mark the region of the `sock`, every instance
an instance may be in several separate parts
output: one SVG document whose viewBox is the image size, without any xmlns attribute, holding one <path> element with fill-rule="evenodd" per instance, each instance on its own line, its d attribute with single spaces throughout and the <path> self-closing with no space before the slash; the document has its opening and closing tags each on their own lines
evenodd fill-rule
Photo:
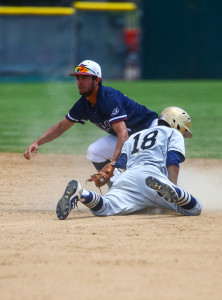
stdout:
<svg viewBox="0 0 222 300">
<path fill-rule="evenodd" d="M 103 167 L 109 163 L 110 163 L 110 160 L 106 160 L 105 162 L 99 163 L 92 162 L 97 171 L 100 171 Z"/>
<path fill-rule="evenodd" d="M 102 196 L 101 196 L 95 192 L 88 191 L 83 189 L 81 198 L 81 202 L 90 209 L 94 211 L 97 211 L 102 208 L 103 204 L 103 200 Z"/>
<path fill-rule="evenodd" d="M 178 199 L 176 203 L 179 206 L 185 209 L 190 209 L 194 208 L 197 202 L 195 198 L 189 193 L 186 191 L 181 189 L 176 186 L 174 186 L 174 188 L 176 191 L 178 195 Z"/>
</svg>

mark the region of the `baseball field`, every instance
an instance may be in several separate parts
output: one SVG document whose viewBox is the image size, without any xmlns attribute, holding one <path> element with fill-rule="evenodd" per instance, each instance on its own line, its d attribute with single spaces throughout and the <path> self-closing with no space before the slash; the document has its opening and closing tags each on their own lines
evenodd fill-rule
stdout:
<svg viewBox="0 0 222 300">
<path fill-rule="evenodd" d="M 62 119 L 79 96 L 74 82 L 59 82 L 13 83 L 0 83 L 0 163 L 1 169 L 0 196 L 0 283 L 1 299 L 6 300 L 79 299 L 134 300 L 161 299 L 179 300 L 187 299 L 214 300 L 221 299 L 222 291 L 221 279 L 222 267 L 222 150 L 221 122 L 222 118 L 222 81 L 172 81 L 104 82 L 104 84 L 119 89 L 136 101 L 159 113 L 167 106 L 180 106 L 190 114 L 192 121 L 191 130 L 195 138 L 186 140 L 187 161 L 181 165 L 179 185 L 187 189 L 203 202 L 203 214 L 197 217 L 188 217 L 161 210 L 147 210 L 126 216 L 104 217 L 95 217 L 82 205 L 72 211 L 66 221 L 58 220 L 55 213 L 56 205 L 69 179 L 78 179 L 85 188 L 100 191 L 85 180 L 95 171 L 85 157 L 87 145 L 106 134 L 91 124 L 83 125 L 76 125 L 55 141 L 40 147 L 38 154 L 29 161 L 23 159 L 23 153 L 29 144 L 45 131 L 48 127 Z M 106 188 L 102 187 L 102 193 L 106 193 Z"/>
</svg>

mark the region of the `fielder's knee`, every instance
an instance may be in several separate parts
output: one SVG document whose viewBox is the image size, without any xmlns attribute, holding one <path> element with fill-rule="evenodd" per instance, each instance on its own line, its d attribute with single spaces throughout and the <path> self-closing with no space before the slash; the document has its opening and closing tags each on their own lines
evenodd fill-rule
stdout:
<svg viewBox="0 0 222 300">
<path fill-rule="evenodd" d="M 93 143 L 88 147 L 87 154 L 87 159 L 91 161 L 96 163 L 100 163 L 106 161 L 106 159 L 99 154 L 97 145 L 95 144 L 97 143 Z"/>
</svg>

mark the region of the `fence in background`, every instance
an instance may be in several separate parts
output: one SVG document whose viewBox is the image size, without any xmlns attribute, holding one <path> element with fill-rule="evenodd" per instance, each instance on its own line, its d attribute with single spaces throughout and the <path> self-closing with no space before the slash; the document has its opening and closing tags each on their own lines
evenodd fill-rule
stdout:
<svg viewBox="0 0 222 300">
<path fill-rule="evenodd" d="M 75 1 L 75 7 L 0 7 L 0 76 L 6 76 L 10 77 L 19 76 L 37 76 L 55 78 L 68 77 L 68 75 L 78 63 L 85 59 L 91 59 L 96 61 L 102 66 L 104 79 L 114 79 L 123 78 L 127 76 L 135 77 L 137 74 L 126 72 L 128 66 L 138 59 L 138 55 L 134 59 L 131 54 L 136 50 L 131 48 L 133 43 L 138 43 L 135 38 L 128 39 L 131 33 L 131 29 L 127 27 L 127 18 L 135 18 L 136 6 L 134 3 L 115 3 L 87 2 Z"/>
<path fill-rule="evenodd" d="M 134 3 L 98 2 L 75 1 L 74 7 L 65 7 L 61 8 L 55 7 L 24 7 L 20 8 L 0 7 L 0 76 L 26 75 L 31 76 L 44 76 L 48 78 L 66 77 L 79 62 L 85 59 L 91 59 L 96 61 L 102 66 L 104 79 L 135 79 L 139 78 L 148 79 L 222 78 L 222 1 L 198 0 L 188 0 L 184 1 L 172 0 L 141 0 L 138 8 Z"/>
</svg>

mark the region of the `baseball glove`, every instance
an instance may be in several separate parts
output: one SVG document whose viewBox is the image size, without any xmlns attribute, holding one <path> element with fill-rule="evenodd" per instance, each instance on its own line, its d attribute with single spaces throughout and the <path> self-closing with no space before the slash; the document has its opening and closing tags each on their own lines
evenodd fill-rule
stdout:
<svg viewBox="0 0 222 300">
<path fill-rule="evenodd" d="M 100 187 L 106 184 L 106 183 L 111 179 L 109 178 L 113 176 L 113 172 L 115 167 L 115 163 L 114 162 L 110 162 L 112 163 L 109 163 L 101 169 L 98 173 L 94 174 L 88 179 L 86 180 L 90 182 L 93 181 L 95 182 L 96 187 Z"/>
</svg>

